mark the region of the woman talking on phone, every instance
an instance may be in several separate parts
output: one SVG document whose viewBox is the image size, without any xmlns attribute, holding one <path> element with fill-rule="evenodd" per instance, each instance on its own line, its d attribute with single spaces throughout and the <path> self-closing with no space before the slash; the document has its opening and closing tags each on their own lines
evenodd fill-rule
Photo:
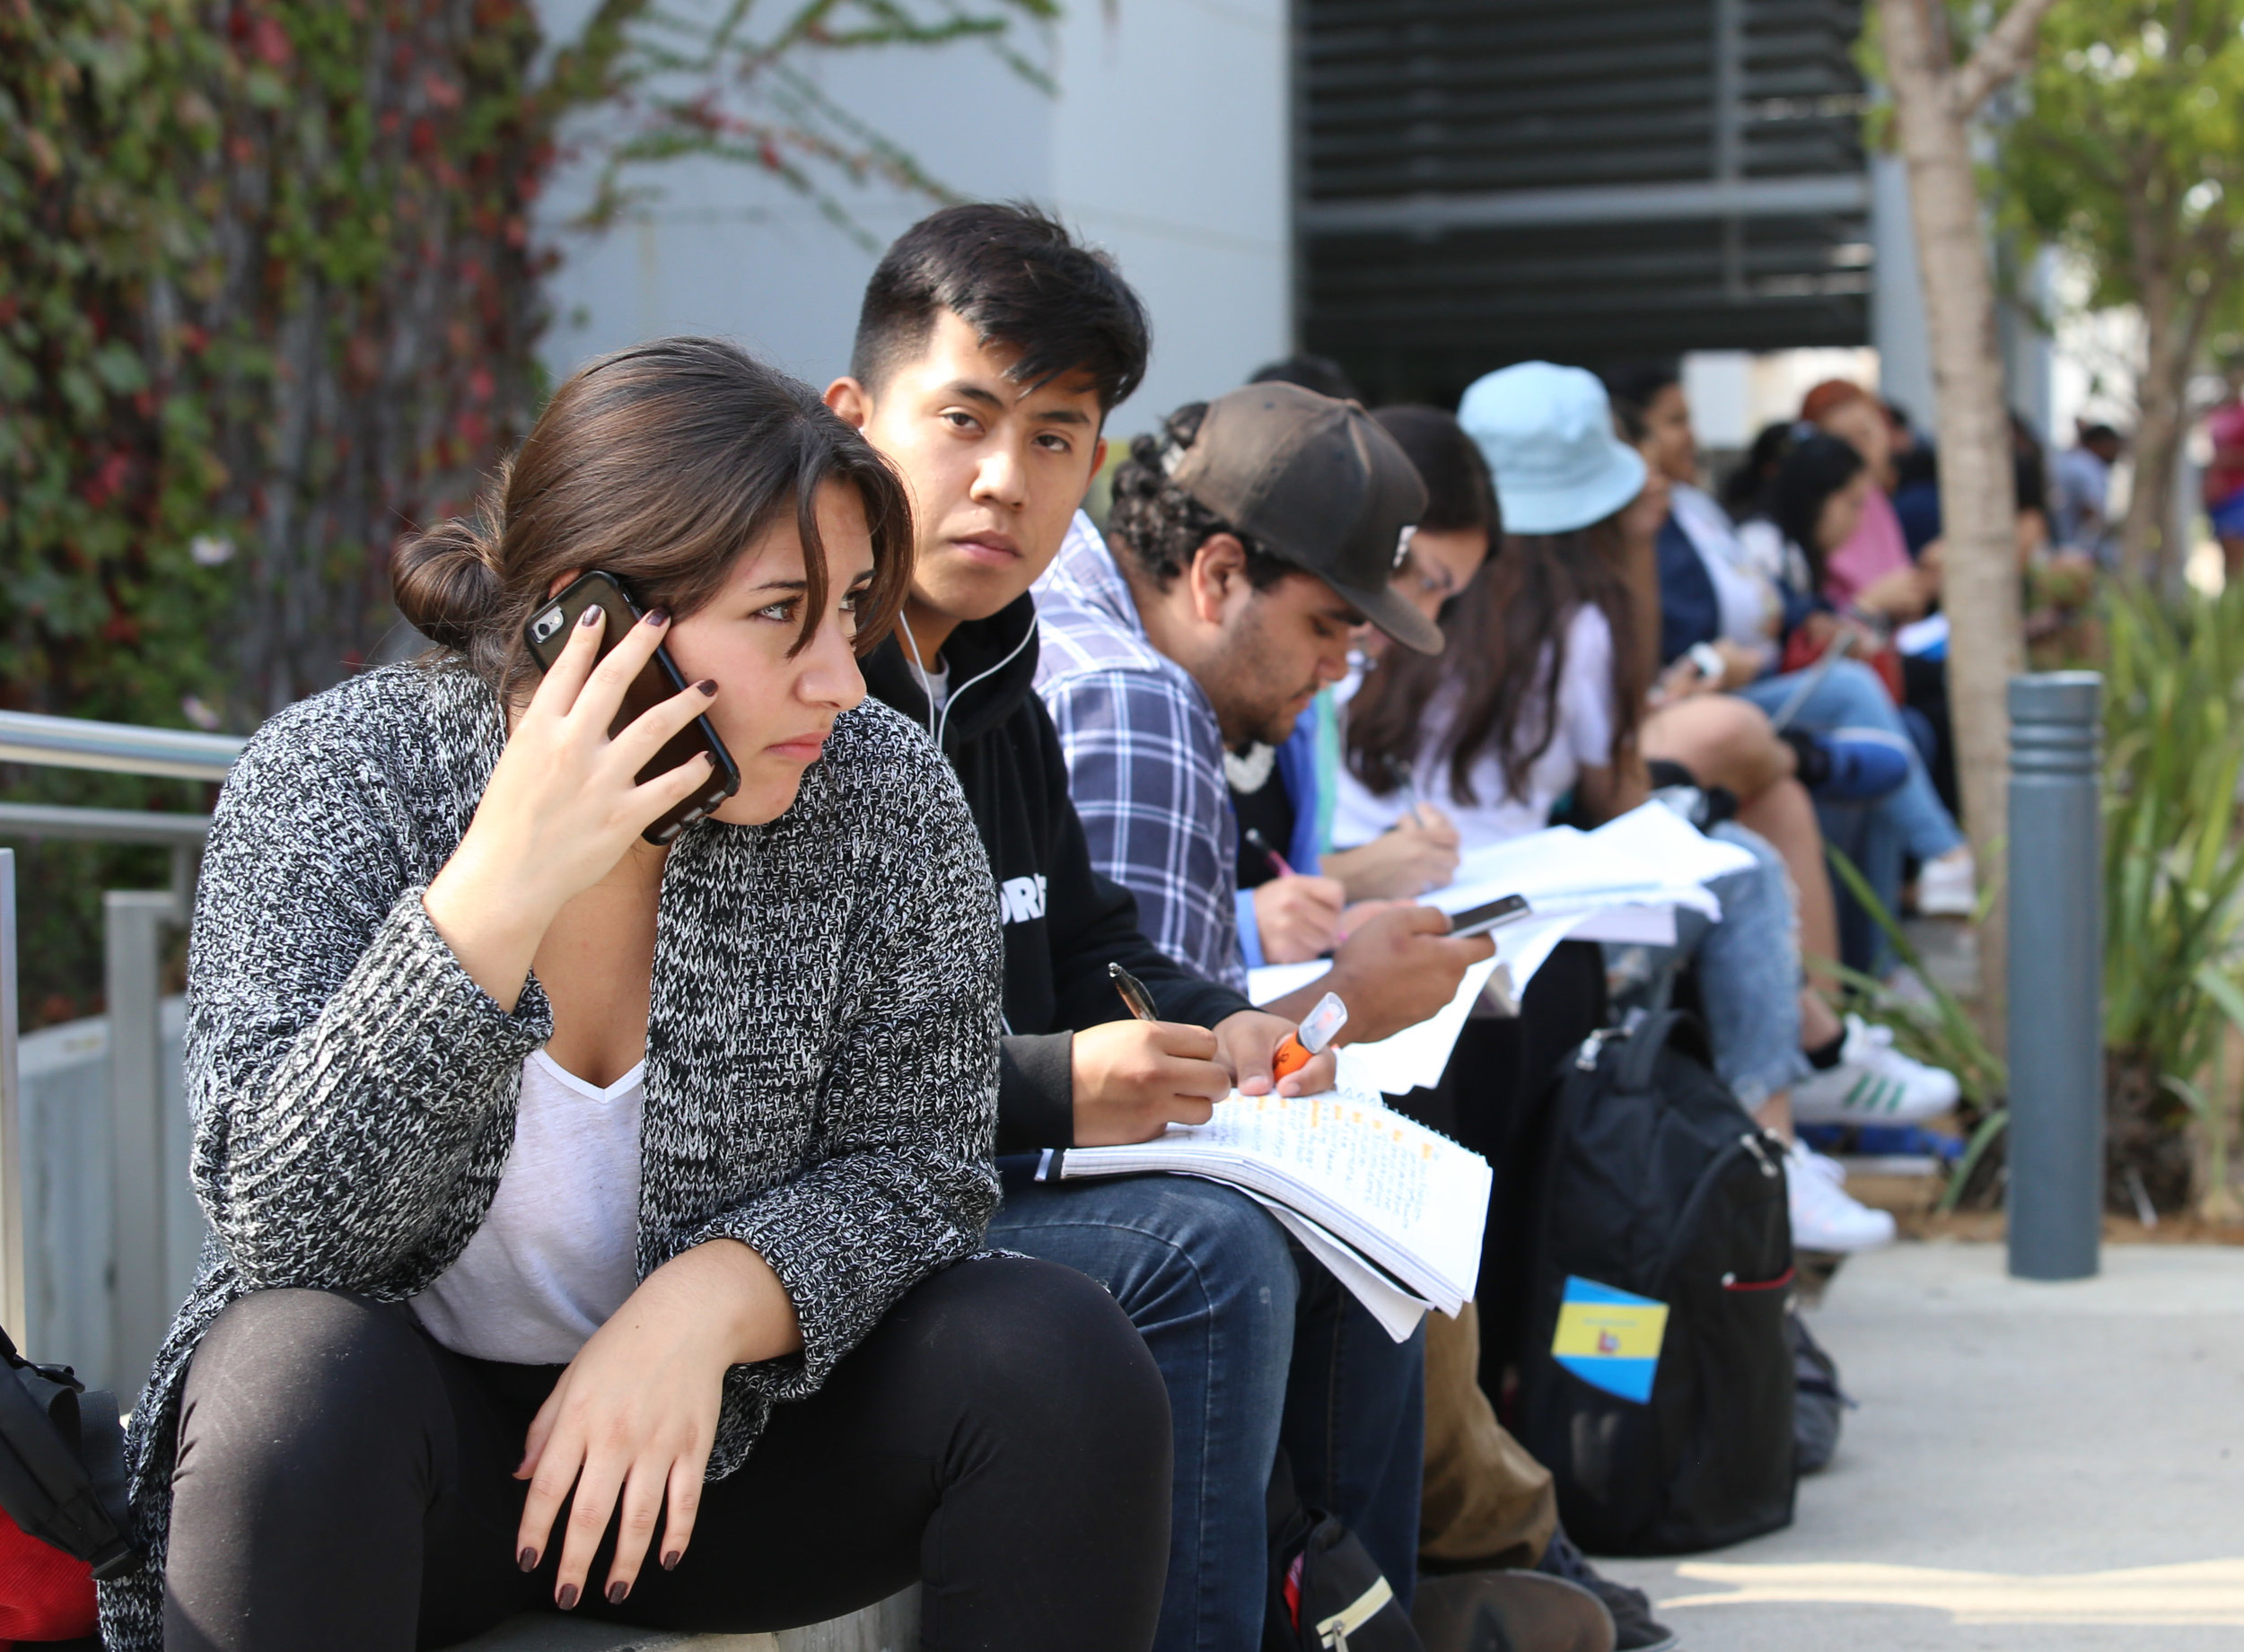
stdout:
<svg viewBox="0 0 2244 1652">
<path fill-rule="evenodd" d="M 973 1255 L 991 1210 L 999 957 L 995 894 L 970 818 L 941 755 L 863 689 L 855 656 L 886 627 L 910 576 L 909 508 L 894 473 L 811 391 L 718 342 L 672 338 L 604 357 L 560 387 L 476 522 L 447 522 L 400 548 L 399 605 L 441 651 L 356 677 L 267 722 L 229 777 L 210 836 L 189 950 L 188 1062 L 196 1187 L 215 1234 L 133 1420 L 134 1499 L 151 1562 L 103 1595 L 110 1652 L 443 1647 L 541 1604 L 659 1628 L 748 1632 L 833 1617 L 922 1578 L 925 1647 L 1133 1648 L 1151 1641 L 1167 1547 L 1169 1423 L 1161 1380 L 1135 1333 L 1099 1288 L 1052 1263 Z M 675 669 L 652 697 L 630 690 L 661 650 Z"/>
</svg>

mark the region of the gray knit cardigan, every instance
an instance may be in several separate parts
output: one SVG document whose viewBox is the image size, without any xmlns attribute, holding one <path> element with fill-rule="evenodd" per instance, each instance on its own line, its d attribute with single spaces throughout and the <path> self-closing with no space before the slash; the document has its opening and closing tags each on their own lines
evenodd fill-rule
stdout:
<svg viewBox="0 0 2244 1652">
<path fill-rule="evenodd" d="M 550 1008 L 533 977 L 511 1014 L 478 989 L 433 929 L 419 897 L 462 836 L 504 740 L 496 699 L 463 665 L 410 665 L 376 669 L 282 712 L 259 730 L 225 784 L 208 844 L 193 926 L 188 983 L 187 1086 L 195 1121 L 192 1180 L 213 1228 L 196 1284 L 160 1351 L 128 1438 L 135 1508 L 152 1564 L 101 1593 L 109 1652 L 157 1652 L 179 1395 L 196 1344 L 227 1303 L 259 1289 L 314 1286 L 399 1301 L 422 1290 L 458 1257 L 486 1213 L 513 1141 L 522 1062 L 550 1036 Z M 727 1236 L 754 1247 L 785 1283 L 802 1322 L 802 1354 L 730 1370 L 709 1473 L 729 1474 L 746 1456 L 775 1402 L 809 1395 L 910 1286 L 976 1249 L 996 1200 L 993 1149 L 1001 965 L 995 886 L 954 776 L 922 732 L 871 700 L 842 718 L 790 811 L 768 826 L 696 824 L 671 848 L 662 887 L 646 1048 L 637 1264 L 642 1276 L 691 1245 Z"/>
</svg>

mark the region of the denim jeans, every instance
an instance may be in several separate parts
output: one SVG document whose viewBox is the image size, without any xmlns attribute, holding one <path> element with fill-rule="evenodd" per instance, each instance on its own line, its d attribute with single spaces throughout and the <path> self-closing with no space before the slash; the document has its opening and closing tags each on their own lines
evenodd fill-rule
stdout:
<svg viewBox="0 0 2244 1652">
<path fill-rule="evenodd" d="M 1167 1383 L 1175 1432 L 1170 1562 L 1155 1646 L 1159 1652 L 1243 1652 L 1258 1645 L 1268 1579 L 1266 1491 L 1276 1447 L 1286 1447 L 1302 1500 L 1335 1513 L 1364 1545 L 1407 1608 L 1415 1582 L 1424 1438 L 1424 1327 L 1399 1344 L 1254 1201 L 1235 1190 L 1193 1177 L 1162 1176 L 1044 1184 L 1032 1181 L 1033 1159 L 1003 1159 L 1004 1202 L 989 1231 L 990 1243 L 1071 1266 L 1106 1285 L 1144 1339 Z"/>
<path fill-rule="evenodd" d="M 1717 1073 L 1748 1111 L 1805 1079 L 1810 1070 L 1800 1045 L 1799 999 L 1801 978 L 1792 889 L 1781 857 L 1764 839 L 1731 821 L 1714 827 L 1714 837 L 1745 847 L 1755 855 L 1755 867 L 1710 880 L 1707 887 L 1722 903 L 1720 922 L 1687 909 L 1677 912 L 1677 944 L 1674 949 L 1652 948 L 1654 956 L 1685 954 L 1694 957 Z"/>
<path fill-rule="evenodd" d="M 1862 661 L 1850 660 L 1838 662 L 1810 693 L 1794 715 L 1793 723 L 1805 730 L 1826 730 L 1845 728 L 1872 729 L 1897 736 L 1908 752 L 1908 776 L 1897 791 L 1868 807 L 1898 834 L 1902 846 L 1919 861 L 1930 861 L 1951 852 L 1965 841 L 1956 822 L 1942 803 L 1906 722 L 1875 672 Z M 1773 716 L 1789 701 L 1803 673 L 1763 678 L 1738 691 Z"/>
</svg>

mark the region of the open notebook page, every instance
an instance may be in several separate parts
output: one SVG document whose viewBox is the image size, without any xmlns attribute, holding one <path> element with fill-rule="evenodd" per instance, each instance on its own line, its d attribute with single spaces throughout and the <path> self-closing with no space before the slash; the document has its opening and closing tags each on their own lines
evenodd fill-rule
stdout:
<svg viewBox="0 0 2244 1652">
<path fill-rule="evenodd" d="M 1310 1097 L 1232 1096 L 1218 1105 L 1206 1125 L 1170 1125 L 1165 1135 L 1144 1144 L 1069 1149 L 1055 1156 L 1062 1178 L 1166 1170 L 1205 1176 L 1275 1198 L 1301 1211 L 1430 1299 L 1451 1308 L 1471 1297 L 1476 1283 L 1492 1176 L 1482 1158 L 1368 1097 L 1330 1090 Z"/>
</svg>

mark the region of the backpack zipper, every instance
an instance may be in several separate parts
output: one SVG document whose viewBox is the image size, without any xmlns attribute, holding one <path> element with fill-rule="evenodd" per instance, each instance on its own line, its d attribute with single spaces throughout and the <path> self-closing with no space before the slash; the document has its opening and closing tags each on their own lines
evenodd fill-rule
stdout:
<svg viewBox="0 0 2244 1652">
<path fill-rule="evenodd" d="M 1758 1130 L 1743 1133 L 1740 1140 L 1755 1159 L 1765 1177 L 1774 1179 L 1781 1174 L 1778 1166 L 1771 1160 L 1763 1143 L 1763 1133 Z"/>
<path fill-rule="evenodd" d="M 1626 1029 L 1619 1026 L 1594 1030 L 1582 1043 L 1573 1061 L 1577 1070 L 1586 1072 L 1595 1071 L 1604 1045 L 1607 1042 L 1628 1036 Z"/>
</svg>

